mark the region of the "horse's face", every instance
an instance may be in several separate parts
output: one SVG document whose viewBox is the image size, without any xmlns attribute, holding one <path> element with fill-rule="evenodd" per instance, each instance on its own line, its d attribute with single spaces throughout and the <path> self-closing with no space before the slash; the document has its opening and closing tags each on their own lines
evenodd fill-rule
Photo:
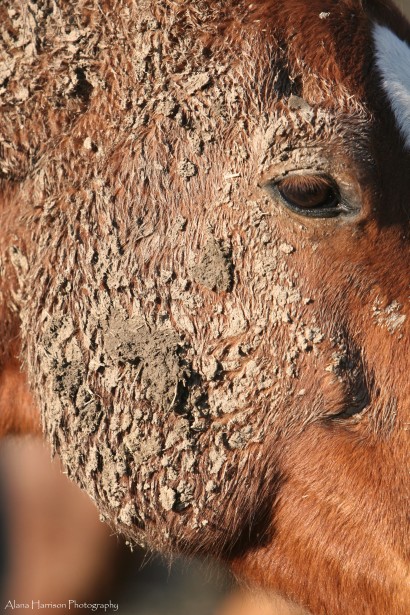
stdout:
<svg viewBox="0 0 410 615">
<path fill-rule="evenodd" d="M 408 555 L 406 436 L 409 391 L 407 378 L 409 249 L 408 234 L 409 156 L 395 123 L 398 117 L 388 107 L 380 80 L 390 58 L 383 50 L 384 32 L 375 28 L 376 20 L 391 19 L 375 6 L 373 15 L 366 15 L 356 2 L 262 2 L 252 6 L 213 3 L 124 7 L 117 15 L 100 13 L 73 46 L 86 50 L 93 30 L 103 34 L 94 56 L 83 62 L 71 95 L 83 105 L 73 125 L 43 157 L 22 191 L 28 235 L 25 246 L 14 251 L 28 370 L 42 410 L 44 426 L 70 475 L 94 498 L 104 517 L 131 539 L 162 549 L 212 553 L 232 559 L 240 573 L 286 592 L 318 610 L 324 595 L 302 589 L 330 572 L 347 591 L 353 591 L 355 574 L 342 571 L 340 552 L 364 575 L 378 564 L 382 577 L 402 580 Z M 330 612 L 341 613 L 335 592 L 329 594 Z M 37 201 L 34 212 L 27 188 L 33 185 Z M 388 552 L 389 563 L 378 561 L 382 551 Z M 403 42 L 400 53 L 410 55 Z"/>
</svg>

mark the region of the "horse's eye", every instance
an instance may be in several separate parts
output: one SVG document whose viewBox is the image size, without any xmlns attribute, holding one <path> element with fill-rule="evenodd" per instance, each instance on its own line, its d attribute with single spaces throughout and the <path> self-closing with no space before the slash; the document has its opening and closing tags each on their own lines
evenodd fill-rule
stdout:
<svg viewBox="0 0 410 615">
<path fill-rule="evenodd" d="M 268 187 L 271 191 L 276 189 L 286 206 L 293 211 L 302 215 L 313 217 L 333 217 L 339 215 L 342 211 L 340 206 L 341 200 L 340 194 L 337 186 L 333 180 L 328 177 L 317 175 L 292 175 L 285 178 Z"/>
</svg>

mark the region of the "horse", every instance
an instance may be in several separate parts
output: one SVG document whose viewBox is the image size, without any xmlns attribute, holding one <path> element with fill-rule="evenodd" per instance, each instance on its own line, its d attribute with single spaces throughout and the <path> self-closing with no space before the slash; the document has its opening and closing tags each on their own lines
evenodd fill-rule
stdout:
<svg viewBox="0 0 410 615">
<path fill-rule="evenodd" d="M 409 413 L 408 356 L 409 352 L 410 26 L 389 0 L 223 0 L 82 0 L 65 3 L 6 0 L 2 7 L 0 153 L 1 386 L 1 433 L 36 431 L 39 423 L 68 475 L 92 498 L 104 519 L 128 540 L 168 554 L 181 553 L 221 559 L 250 586 L 277 592 L 314 615 L 404 614 L 410 611 L 408 435 Z"/>
</svg>

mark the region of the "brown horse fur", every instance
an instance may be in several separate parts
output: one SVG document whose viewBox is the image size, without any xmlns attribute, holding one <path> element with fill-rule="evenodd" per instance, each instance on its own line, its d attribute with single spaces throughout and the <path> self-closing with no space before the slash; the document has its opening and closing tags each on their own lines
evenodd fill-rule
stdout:
<svg viewBox="0 0 410 615">
<path fill-rule="evenodd" d="M 409 466 L 408 459 L 409 381 L 409 160 L 375 69 L 372 27 L 376 22 L 390 27 L 401 39 L 410 42 L 410 29 L 388 0 L 260 0 L 252 4 L 237 0 L 83 0 L 68 2 L 4 0 L 0 8 L 2 31 L 1 115 L 2 301 L 3 384 L 19 375 L 10 362 L 10 345 L 21 344 L 21 360 L 42 415 L 43 427 L 70 476 L 93 497 L 103 516 L 129 539 L 168 552 L 202 553 L 226 559 L 240 577 L 258 586 L 276 590 L 317 615 L 392 615 L 410 613 Z M 327 219 L 308 218 L 291 212 L 265 188 L 284 176 L 311 172 L 333 177 L 350 208 L 350 215 Z M 3 428 L 16 426 L 11 407 Z M 25 420 L 36 421 L 32 404 Z M 11 396 L 2 392 L 4 413 Z"/>
</svg>

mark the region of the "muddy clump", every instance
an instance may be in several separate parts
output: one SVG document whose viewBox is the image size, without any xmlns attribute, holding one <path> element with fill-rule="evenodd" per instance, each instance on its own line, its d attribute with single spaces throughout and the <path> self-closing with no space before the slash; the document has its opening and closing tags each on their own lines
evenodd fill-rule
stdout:
<svg viewBox="0 0 410 615">
<path fill-rule="evenodd" d="M 224 249 L 217 241 L 210 239 L 202 249 L 202 253 L 196 264 L 192 266 L 191 271 L 192 277 L 197 283 L 201 284 L 210 290 L 217 292 L 227 292 L 231 290 L 233 276 L 231 258 L 228 250 Z"/>
</svg>

